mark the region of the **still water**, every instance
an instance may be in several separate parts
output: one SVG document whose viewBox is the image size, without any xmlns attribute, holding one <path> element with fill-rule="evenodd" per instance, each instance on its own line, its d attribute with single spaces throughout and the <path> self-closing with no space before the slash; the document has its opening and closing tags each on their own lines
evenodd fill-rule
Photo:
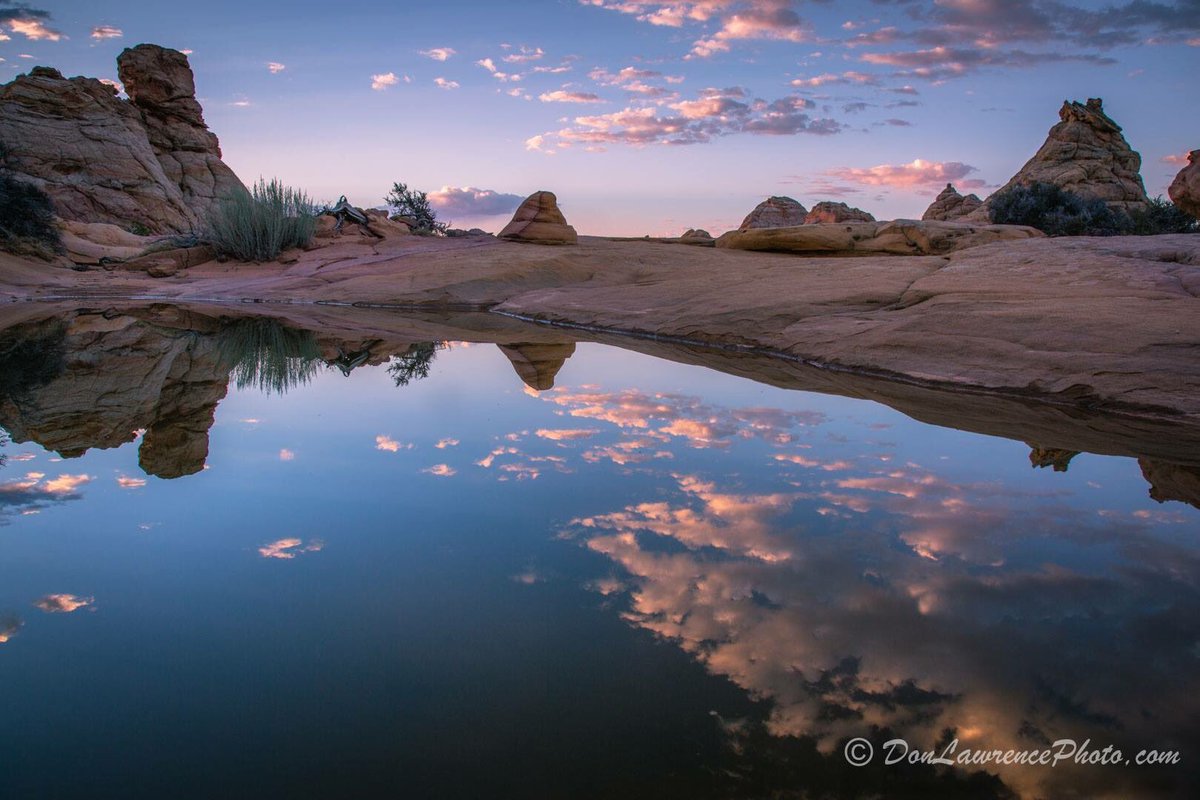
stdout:
<svg viewBox="0 0 1200 800">
<path fill-rule="evenodd" d="M 1034 451 L 1026 443 L 925 424 L 872 401 L 779 388 L 602 344 L 353 340 L 267 322 L 159 310 L 154 313 L 79 312 L 23 321 L 0 335 L 0 424 L 9 434 L 0 471 L 0 798 L 235 797 L 1195 797 L 1200 749 L 1200 511 L 1184 500 L 1200 469 L 1053 450 Z M 1065 738 L 1100 749 L 1177 751 L 1178 765 L 883 765 L 883 742 L 900 737 L 917 749 L 1035 750 Z M 868 767 L 847 764 L 845 745 L 863 736 L 877 753 Z"/>
</svg>

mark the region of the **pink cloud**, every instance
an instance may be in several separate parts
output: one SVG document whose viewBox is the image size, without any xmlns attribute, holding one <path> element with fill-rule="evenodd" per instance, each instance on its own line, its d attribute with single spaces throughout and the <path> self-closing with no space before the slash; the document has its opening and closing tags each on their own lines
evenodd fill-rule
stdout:
<svg viewBox="0 0 1200 800">
<path fill-rule="evenodd" d="M 21 34 L 31 40 L 41 40 L 57 42 L 68 37 L 58 31 L 48 27 L 40 20 L 29 17 L 9 19 L 7 24 L 12 32 Z"/>
<path fill-rule="evenodd" d="M 964 187 L 976 188 L 985 184 L 982 180 L 964 178 L 978 170 L 974 167 L 960 162 L 938 162 L 916 159 L 910 163 L 897 165 L 879 165 L 867 168 L 844 167 L 828 170 L 825 175 L 838 180 L 861 185 L 903 188 L 926 187 L 955 182 Z"/>
<path fill-rule="evenodd" d="M 548 103 L 582 103 L 586 104 L 603 103 L 606 102 L 597 95 L 593 93 L 566 91 L 562 90 L 557 90 L 540 94 L 538 98 L 541 102 Z"/>
</svg>

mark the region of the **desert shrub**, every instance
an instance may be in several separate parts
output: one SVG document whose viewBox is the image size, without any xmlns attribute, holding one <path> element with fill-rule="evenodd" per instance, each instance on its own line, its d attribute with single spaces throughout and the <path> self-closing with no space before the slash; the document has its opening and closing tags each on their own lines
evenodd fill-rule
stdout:
<svg viewBox="0 0 1200 800">
<path fill-rule="evenodd" d="M 1160 196 L 1150 200 L 1145 208 L 1128 212 L 1127 233 L 1134 235 L 1154 235 L 1176 233 L 1191 233 L 1200 232 L 1200 222 L 1169 201 Z"/>
<path fill-rule="evenodd" d="M 219 200 L 210 213 L 205 238 L 219 254 L 245 261 L 268 261 L 277 258 L 284 250 L 309 244 L 314 237 L 317 208 L 304 191 L 285 186 L 276 179 L 269 181 L 260 178 L 249 192 L 237 191 Z"/>
<path fill-rule="evenodd" d="M 54 207 L 48 195 L 36 186 L 5 175 L 0 175 L 0 248 L 22 255 L 36 255 L 47 258 L 63 251 L 60 232 L 54 221 Z"/>
<path fill-rule="evenodd" d="M 395 216 L 405 217 L 413 221 L 412 232 L 419 234 L 444 234 L 450 223 L 436 221 L 436 214 L 431 205 L 426 192 L 410 190 L 406 184 L 397 182 L 393 186 L 392 190 L 384 199 L 388 206 L 395 209 Z"/>
<path fill-rule="evenodd" d="M 1051 236 L 1094 236 L 1117 235 L 1125 232 L 1129 222 L 1126 215 L 1111 210 L 1102 200 L 1084 197 L 1049 183 L 1036 183 L 1028 185 L 1012 187 L 993 196 L 990 201 L 991 222 L 998 224 L 1024 225 L 1036 228 Z"/>
</svg>

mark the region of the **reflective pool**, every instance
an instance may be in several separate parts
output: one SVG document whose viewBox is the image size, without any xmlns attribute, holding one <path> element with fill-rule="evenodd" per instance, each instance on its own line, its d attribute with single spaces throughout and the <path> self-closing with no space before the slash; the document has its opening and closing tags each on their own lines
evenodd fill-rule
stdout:
<svg viewBox="0 0 1200 800">
<path fill-rule="evenodd" d="M 27 313 L 0 334 L 0 426 L 9 433 L 0 478 L 0 797 L 1195 797 L 1200 740 L 1200 454 L 1157 428 L 1116 448 L 1146 457 L 1106 456 L 916 422 L 946 413 L 950 399 L 899 410 L 865 399 L 790 389 L 733 376 L 735 356 L 660 358 L 555 332 L 411 321 L 394 337 L 366 324 L 355 334 L 281 320 L 163 307 Z M 1089 749 L 1178 751 L 1178 765 L 885 765 L 883 743 L 899 738 L 915 749 L 1034 750 L 1068 738 Z M 847 763 L 846 744 L 861 736 L 876 752 L 866 768 Z M 1086 421 L 1083 441 L 1110 441 L 1100 422 Z M 1055 430 L 1031 409 L 1029 432 Z M 1025 431 L 998 412 L 977 415 Z"/>
</svg>

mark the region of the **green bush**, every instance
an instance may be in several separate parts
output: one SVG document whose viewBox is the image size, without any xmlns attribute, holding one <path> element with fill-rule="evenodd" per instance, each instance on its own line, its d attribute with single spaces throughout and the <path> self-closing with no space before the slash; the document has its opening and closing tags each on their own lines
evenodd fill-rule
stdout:
<svg viewBox="0 0 1200 800">
<path fill-rule="evenodd" d="M 286 249 L 305 246 L 311 242 L 315 233 L 317 207 L 303 191 L 285 186 L 275 179 L 268 182 L 261 178 L 250 192 L 238 191 L 218 201 L 209 216 L 206 239 L 219 254 L 245 261 L 271 261 Z"/>
<path fill-rule="evenodd" d="M 393 186 L 392 191 L 383 199 L 389 206 L 395 209 L 395 216 L 405 217 L 413 221 L 412 231 L 417 234 L 435 234 L 444 235 L 450 223 L 438 222 L 426 192 L 410 190 L 406 184 L 397 182 Z"/>
<path fill-rule="evenodd" d="M 1150 200 L 1145 208 L 1132 211 L 1128 215 L 1129 222 L 1128 233 L 1135 235 L 1154 235 L 1176 233 L 1193 233 L 1200 232 L 1200 222 L 1170 201 L 1160 196 Z"/>
<path fill-rule="evenodd" d="M 1032 226 L 1051 236 L 1153 235 L 1200 232 L 1200 223 L 1162 196 L 1149 200 L 1145 207 L 1127 212 L 1110 209 L 1102 200 L 1084 197 L 1048 183 L 1037 183 L 1026 186 L 1017 186 L 994 195 L 989 202 L 992 223 Z"/>
<path fill-rule="evenodd" d="M 989 204 L 992 223 L 1031 226 L 1051 236 L 1101 236 L 1122 234 L 1127 225 L 1127 217 L 1110 209 L 1102 200 L 1084 197 L 1048 183 L 1036 183 L 1024 186 L 1016 186 L 993 195 Z"/>
<path fill-rule="evenodd" d="M 0 175 L 0 248 L 22 255 L 34 255 L 49 259 L 55 254 L 63 252 L 60 232 L 54 221 L 54 207 L 48 195 L 36 186 L 5 175 Z"/>
</svg>

